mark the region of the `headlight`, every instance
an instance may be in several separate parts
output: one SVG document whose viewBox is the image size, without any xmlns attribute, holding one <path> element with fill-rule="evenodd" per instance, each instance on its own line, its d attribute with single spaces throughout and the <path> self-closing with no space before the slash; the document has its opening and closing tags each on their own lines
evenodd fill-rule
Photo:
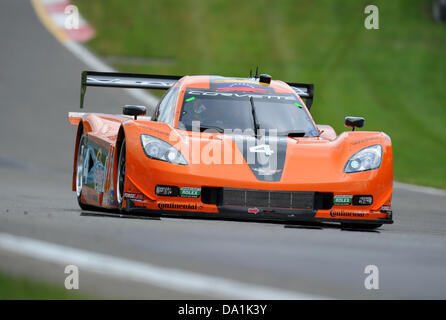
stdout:
<svg viewBox="0 0 446 320">
<path fill-rule="evenodd" d="M 181 153 L 174 147 L 168 143 L 162 140 L 152 136 L 143 134 L 139 137 L 141 137 L 141 143 L 146 155 L 150 158 L 168 162 L 176 164 L 186 165 L 188 164 Z"/>
<path fill-rule="evenodd" d="M 376 169 L 380 167 L 382 159 L 382 149 L 381 145 L 374 145 L 365 148 L 354 154 L 348 161 L 345 166 L 344 171 L 346 173 L 358 172 Z"/>
</svg>

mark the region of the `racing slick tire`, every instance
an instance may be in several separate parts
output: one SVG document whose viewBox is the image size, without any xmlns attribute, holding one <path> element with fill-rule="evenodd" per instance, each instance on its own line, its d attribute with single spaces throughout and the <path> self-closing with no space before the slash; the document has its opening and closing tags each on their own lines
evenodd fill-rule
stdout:
<svg viewBox="0 0 446 320">
<path fill-rule="evenodd" d="M 341 226 L 342 228 L 355 229 L 374 230 L 382 226 L 382 224 L 375 224 L 369 223 L 371 224 L 352 223 L 341 223 Z"/>
<path fill-rule="evenodd" d="M 86 142 L 86 137 L 83 132 L 79 141 L 79 142 L 76 165 L 76 192 L 77 200 L 79 205 L 82 210 L 94 210 L 94 207 L 83 203 L 81 197 L 82 193 L 83 181 L 83 176 L 84 162 Z"/>
</svg>

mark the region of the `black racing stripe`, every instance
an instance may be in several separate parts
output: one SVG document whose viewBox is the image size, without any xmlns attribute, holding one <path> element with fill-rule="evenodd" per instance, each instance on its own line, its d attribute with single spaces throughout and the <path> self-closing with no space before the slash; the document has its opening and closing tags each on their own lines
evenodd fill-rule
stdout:
<svg viewBox="0 0 446 320">
<path fill-rule="evenodd" d="M 286 155 L 288 138 L 283 136 L 264 136 L 258 139 L 256 137 L 247 135 L 238 135 L 233 137 L 233 139 L 256 178 L 261 181 L 280 181 L 281 179 L 284 167 Z"/>
</svg>

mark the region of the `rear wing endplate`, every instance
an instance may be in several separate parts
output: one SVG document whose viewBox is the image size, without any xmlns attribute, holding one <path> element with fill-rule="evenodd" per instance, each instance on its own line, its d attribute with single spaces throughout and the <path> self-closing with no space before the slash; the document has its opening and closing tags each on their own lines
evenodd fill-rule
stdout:
<svg viewBox="0 0 446 320">
<path fill-rule="evenodd" d="M 101 87 L 137 88 L 140 89 L 157 89 L 166 90 L 173 86 L 182 76 L 153 75 L 149 74 L 135 74 L 125 73 L 103 72 L 83 71 L 82 74 L 81 85 L 80 108 L 83 108 L 86 90 L 88 86 Z"/>
<path fill-rule="evenodd" d="M 306 100 L 306 105 L 309 111 L 311 107 L 313 102 L 314 90 L 314 84 L 296 83 L 287 82 L 287 83 L 301 98 L 305 98 Z"/>
</svg>

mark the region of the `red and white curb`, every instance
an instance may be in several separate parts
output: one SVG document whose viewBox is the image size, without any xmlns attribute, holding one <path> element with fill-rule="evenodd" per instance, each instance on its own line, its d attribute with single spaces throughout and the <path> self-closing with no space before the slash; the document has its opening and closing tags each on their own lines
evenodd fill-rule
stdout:
<svg viewBox="0 0 446 320">
<path fill-rule="evenodd" d="M 81 43 L 87 41 L 95 34 L 94 29 L 90 26 L 86 20 L 79 14 L 79 23 L 78 28 L 68 30 L 65 25 L 67 17 L 72 13 L 71 2 L 67 0 L 30 0 L 39 19 L 49 32 L 74 55 L 91 69 L 95 71 L 110 72 L 118 72 L 106 64 L 102 61 Z M 154 108 L 160 99 L 146 91 L 139 89 L 124 89 L 132 96 L 148 106 Z"/>
<path fill-rule="evenodd" d="M 40 0 L 51 19 L 58 28 L 67 35 L 69 39 L 78 42 L 85 42 L 94 37 L 95 31 L 81 15 L 77 11 L 77 7 L 73 5 L 70 1 L 66 0 Z M 72 14 L 76 14 L 78 21 L 77 25 L 70 27 L 66 26 L 69 15 L 74 15 Z"/>
</svg>

